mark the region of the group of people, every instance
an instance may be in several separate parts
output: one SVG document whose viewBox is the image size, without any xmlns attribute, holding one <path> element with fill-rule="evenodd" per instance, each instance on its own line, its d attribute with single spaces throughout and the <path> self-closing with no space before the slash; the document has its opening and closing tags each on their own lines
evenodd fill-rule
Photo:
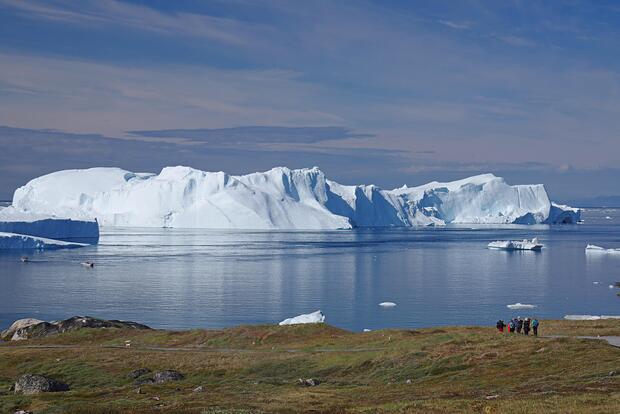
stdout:
<svg viewBox="0 0 620 414">
<path fill-rule="evenodd" d="M 531 319 L 527 317 L 523 319 L 521 317 L 517 317 L 510 320 L 507 325 L 501 318 L 496 324 L 497 329 L 501 333 L 503 333 L 505 328 L 508 327 L 508 333 L 517 333 L 527 335 L 532 331 L 534 336 L 538 336 L 539 321 L 535 318 Z"/>
</svg>

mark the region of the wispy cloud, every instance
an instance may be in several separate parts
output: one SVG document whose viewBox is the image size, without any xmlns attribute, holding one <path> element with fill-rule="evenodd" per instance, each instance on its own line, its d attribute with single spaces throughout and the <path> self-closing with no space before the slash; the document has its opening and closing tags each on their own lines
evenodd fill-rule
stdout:
<svg viewBox="0 0 620 414">
<path fill-rule="evenodd" d="M 460 30 L 466 30 L 471 28 L 473 23 L 466 21 L 459 22 L 447 20 L 438 20 L 438 24 L 439 23 L 450 28 Z"/>
<path fill-rule="evenodd" d="M 234 19 L 187 12 L 165 13 L 146 6 L 127 3 L 115 0 L 86 0 L 78 2 L 65 1 L 55 2 L 48 2 L 36 0 L 0 0 L 0 6 L 12 9 L 23 17 L 31 19 L 53 21 L 65 24 L 78 25 L 88 29 L 94 26 L 122 26 L 138 30 L 177 36 L 182 35 L 205 38 L 235 45 L 247 45 L 256 44 L 263 36 L 272 32 L 270 26 Z"/>
</svg>

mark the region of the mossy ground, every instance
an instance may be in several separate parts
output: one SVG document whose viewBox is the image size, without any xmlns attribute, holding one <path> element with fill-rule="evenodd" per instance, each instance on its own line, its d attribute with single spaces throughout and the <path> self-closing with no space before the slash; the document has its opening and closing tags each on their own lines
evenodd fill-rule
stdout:
<svg viewBox="0 0 620 414">
<path fill-rule="evenodd" d="M 353 333 L 326 325 L 244 326 L 225 330 L 159 331 L 128 331 L 112 329 L 84 330 L 43 339 L 0 344 L 0 413 L 26 408 L 37 413 L 118 413 L 147 412 L 202 413 L 306 412 L 365 413 L 430 413 L 461 412 L 482 413 L 581 412 L 604 413 L 620 412 L 620 350 L 600 341 L 563 338 L 558 339 L 500 335 L 493 328 L 471 327 L 434 328 L 415 330 L 386 330 L 363 333 Z M 551 335 L 620 335 L 620 320 L 599 321 L 542 321 L 541 333 Z M 7 391 L 15 378 L 24 373 L 40 373 L 68 383 L 72 391 L 31 396 L 15 395 Z M 140 395 L 127 373 L 142 366 L 153 370 L 176 369 L 186 374 L 185 380 L 159 385 L 142 385 Z M 322 383 L 315 387 L 300 387 L 296 383 L 297 378 L 318 378 Z M 124 348 L 124 340 L 132 340 L 131 348 Z M 205 392 L 191 392 L 201 384 Z"/>
</svg>

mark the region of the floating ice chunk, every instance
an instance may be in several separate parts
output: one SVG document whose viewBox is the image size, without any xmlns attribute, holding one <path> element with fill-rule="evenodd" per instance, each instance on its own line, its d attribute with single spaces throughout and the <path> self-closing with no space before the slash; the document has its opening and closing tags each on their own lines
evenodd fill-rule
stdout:
<svg viewBox="0 0 620 414">
<path fill-rule="evenodd" d="M 0 232 L 13 233 L 58 240 L 94 244 L 98 243 L 99 233 L 99 228 L 96 220 L 84 216 L 80 213 L 71 214 L 68 212 L 64 215 L 59 216 L 50 214 L 38 213 L 34 213 L 18 210 L 13 207 L 8 207 L 0 210 Z"/>
<path fill-rule="evenodd" d="M 597 285 L 600 283 L 597 281 L 595 281 L 592 283 Z"/>
<path fill-rule="evenodd" d="M 371 330 L 369 329 L 365 329 L 367 328 L 363 329 L 363 332 L 371 332 Z"/>
<path fill-rule="evenodd" d="M 540 250 L 545 246 L 539 242 L 537 238 L 533 238 L 531 241 L 526 239 L 519 241 L 495 241 L 488 244 L 488 248 L 494 249 L 511 250 Z"/>
<path fill-rule="evenodd" d="M 609 285 L 608 287 L 609 289 L 613 289 L 614 287 L 614 285 Z"/>
<path fill-rule="evenodd" d="M 286 319 L 280 322 L 279 325 L 291 325 L 300 324 L 323 323 L 325 320 L 325 315 L 318 309 L 316 312 L 305 314 L 298 315 L 298 316 Z"/>
<path fill-rule="evenodd" d="M 606 315 L 582 315 L 576 314 L 578 315 L 565 315 L 564 318 L 566 320 L 592 320 L 611 319 L 620 319 L 620 316 Z"/>
<path fill-rule="evenodd" d="M 620 254 L 620 248 L 604 248 L 600 246 L 588 244 L 586 247 L 586 253 L 594 253 L 613 254 Z"/>
<path fill-rule="evenodd" d="M 512 304 L 506 305 L 507 308 L 512 309 L 532 309 L 537 307 L 537 305 L 529 304 L 525 304 L 518 302 L 514 304 Z"/>
<path fill-rule="evenodd" d="M 397 304 L 393 302 L 383 302 L 379 304 L 379 306 L 386 307 L 393 307 L 397 306 Z"/>
<path fill-rule="evenodd" d="M 0 232 L 0 249 L 35 249 L 39 250 L 46 249 L 76 248 L 81 247 L 88 246 L 88 244 L 67 242 L 45 238 L 12 233 Z"/>
<path fill-rule="evenodd" d="M 612 220 L 612 217 L 608 216 L 606 216 L 605 219 L 610 220 Z"/>
</svg>

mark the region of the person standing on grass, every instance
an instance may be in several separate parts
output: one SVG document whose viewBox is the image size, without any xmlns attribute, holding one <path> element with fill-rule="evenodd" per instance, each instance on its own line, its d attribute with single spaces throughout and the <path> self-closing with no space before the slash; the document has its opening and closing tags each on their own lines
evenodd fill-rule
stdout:
<svg viewBox="0 0 620 414">
<path fill-rule="evenodd" d="M 508 326 L 509 330 L 509 334 L 510 332 L 511 334 L 515 332 L 516 326 L 515 318 L 512 318 L 509 322 Z"/>
<path fill-rule="evenodd" d="M 529 335 L 530 327 L 530 320 L 529 318 L 525 318 L 523 325 L 524 336 L 525 335 Z"/>
<path fill-rule="evenodd" d="M 496 328 L 497 328 L 499 333 L 503 333 L 504 331 L 504 327 L 506 326 L 503 320 L 499 319 L 496 324 Z"/>
<path fill-rule="evenodd" d="M 520 334 L 522 331 L 523 325 L 523 321 L 520 317 L 517 317 L 516 326 L 516 332 Z"/>
<path fill-rule="evenodd" d="M 533 318 L 531 322 L 531 326 L 533 331 L 534 336 L 538 336 L 538 329 L 539 323 L 538 319 L 534 318 Z"/>
</svg>

